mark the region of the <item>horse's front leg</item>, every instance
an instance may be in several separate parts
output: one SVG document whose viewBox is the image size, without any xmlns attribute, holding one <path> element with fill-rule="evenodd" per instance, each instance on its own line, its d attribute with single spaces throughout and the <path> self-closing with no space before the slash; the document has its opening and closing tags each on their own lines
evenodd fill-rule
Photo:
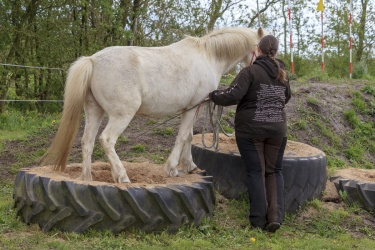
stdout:
<svg viewBox="0 0 375 250">
<path fill-rule="evenodd" d="M 189 158 L 189 156 L 186 157 L 186 152 L 185 146 L 187 141 L 190 141 L 186 144 L 190 145 L 192 138 L 192 128 L 194 123 L 194 119 L 196 108 L 183 114 L 181 119 L 181 123 L 178 134 L 176 138 L 176 141 L 171 153 L 167 160 L 165 166 L 165 170 L 168 175 L 173 177 L 178 175 L 177 167 L 179 163 L 181 155 L 182 157 L 184 167 Z M 191 157 L 191 151 L 190 154 L 190 159 Z"/>
</svg>

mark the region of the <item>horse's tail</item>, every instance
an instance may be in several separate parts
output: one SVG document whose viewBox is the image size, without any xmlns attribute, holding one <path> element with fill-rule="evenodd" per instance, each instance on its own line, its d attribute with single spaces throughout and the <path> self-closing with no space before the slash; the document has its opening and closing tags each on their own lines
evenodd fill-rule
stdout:
<svg viewBox="0 0 375 250">
<path fill-rule="evenodd" d="M 82 111 L 86 97 L 87 91 L 89 90 L 93 68 L 93 63 L 91 57 L 82 57 L 73 63 L 69 69 L 65 87 L 64 98 L 64 106 L 61 121 L 55 137 L 50 147 L 42 157 L 42 164 L 53 166 L 54 170 L 64 171 L 66 166 L 67 160 L 75 138 L 79 128 L 82 115 Z"/>
</svg>

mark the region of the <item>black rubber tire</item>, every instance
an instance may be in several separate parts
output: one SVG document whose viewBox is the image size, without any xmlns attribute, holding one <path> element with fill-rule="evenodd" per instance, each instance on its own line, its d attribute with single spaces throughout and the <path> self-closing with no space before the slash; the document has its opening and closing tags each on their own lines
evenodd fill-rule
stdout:
<svg viewBox="0 0 375 250">
<path fill-rule="evenodd" d="M 367 182 L 360 180 L 348 179 L 338 176 L 335 177 L 331 177 L 329 181 L 333 182 L 338 192 L 345 192 L 346 201 L 350 204 L 354 204 L 355 203 L 366 210 L 371 212 L 375 212 L 375 182 Z"/>
<path fill-rule="evenodd" d="M 82 233 L 89 229 L 103 231 L 107 230 L 116 234 L 130 228 L 138 228 L 146 232 L 155 232 L 162 231 L 174 232 L 185 223 L 199 225 L 203 218 L 211 216 L 215 205 L 215 194 L 213 180 L 210 176 L 202 176 L 200 181 L 185 184 L 172 184 L 149 187 L 129 187 L 122 189 L 114 185 L 95 185 L 95 181 L 89 185 L 79 184 L 74 181 L 56 181 L 50 178 L 30 173 L 27 169 L 23 169 L 16 175 L 14 191 L 14 208 L 26 224 L 37 223 L 43 231 L 48 231 L 54 228 L 62 231 Z"/>
<path fill-rule="evenodd" d="M 326 155 L 318 149 L 319 153 L 313 156 L 299 157 L 284 155 L 283 162 L 283 169 L 285 197 L 285 211 L 288 213 L 296 213 L 306 202 L 316 198 L 321 198 L 326 185 L 327 178 Z M 200 143 L 192 145 L 192 153 L 194 161 L 200 169 L 204 169 L 208 175 L 213 175 L 216 190 L 225 197 L 231 199 L 237 199 L 247 192 L 247 179 L 246 168 L 238 152 L 223 153 L 218 150 L 214 150 L 205 148 Z"/>
</svg>

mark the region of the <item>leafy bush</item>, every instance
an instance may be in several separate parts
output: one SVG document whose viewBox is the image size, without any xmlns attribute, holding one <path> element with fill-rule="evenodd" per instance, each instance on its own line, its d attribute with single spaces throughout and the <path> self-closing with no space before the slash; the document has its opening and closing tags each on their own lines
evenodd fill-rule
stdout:
<svg viewBox="0 0 375 250">
<path fill-rule="evenodd" d="M 368 71 L 367 64 L 364 62 L 358 62 L 360 63 L 356 63 L 353 65 L 353 69 L 352 78 L 355 79 L 360 79 L 368 75 Z"/>
<path fill-rule="evenodd" d="M 290 73 L 292 72 L 287 71 L 287 75 L 290 81 L 291 80 L 297 80 L 297 75 L 294 73 Z"/>
<path fill-rule="evenodd" d="M 220 79 L 220 84 L 226 86 L 226 85 L 230 85 L 233 80 L 235 77 L 235 75 L 231 74 L 228 73 L 228 74 L 222 76 L 221 81 Z"/>
<path fill-rule="evenodd" d="M 230 109 L 227 111 L 227 115 L 231 117 L 235 117 L 236 111 L 232 109 Z"/>
</svg>

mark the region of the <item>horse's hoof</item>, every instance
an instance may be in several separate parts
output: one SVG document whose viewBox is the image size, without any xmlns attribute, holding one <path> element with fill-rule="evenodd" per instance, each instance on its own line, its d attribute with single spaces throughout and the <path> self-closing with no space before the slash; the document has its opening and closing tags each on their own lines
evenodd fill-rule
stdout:
<svg viewBox="0 0 375 250">
<path fill-rule="evenodd" d="M 192 170 L 187 173 L 191 174 L 197 174 L 202 172 L 202 170 L 197 167 Z"/>
<path fill-rule="evenodd" d="M 128 176 L 120 176 L 118 179 L 118 183 L 131 183 L 130 178 L 129 180 Z"/>
<path fill-rule="evenodd" d="M 178 177 L 179 175 L 178 170 L 176 169 L 171 169 L 169 172 L 169 176 L 172 177 Z"/>
<path fill-rule="evenodd" d="M 84 181 L 92 181 L 92 175 L 91 174 L 87 175 L 83 175 L 83 174 L 77 179 Z"/>
<path fill-rule="evenodd" d="M 196 168 L 197 170 L 197 165 L 191 160 L 183 160 L 182 163 L 184 172 L 188 174 L 192 173 Z M 200 172 L 199 168 L 198 169 Z"/>
</svg>

